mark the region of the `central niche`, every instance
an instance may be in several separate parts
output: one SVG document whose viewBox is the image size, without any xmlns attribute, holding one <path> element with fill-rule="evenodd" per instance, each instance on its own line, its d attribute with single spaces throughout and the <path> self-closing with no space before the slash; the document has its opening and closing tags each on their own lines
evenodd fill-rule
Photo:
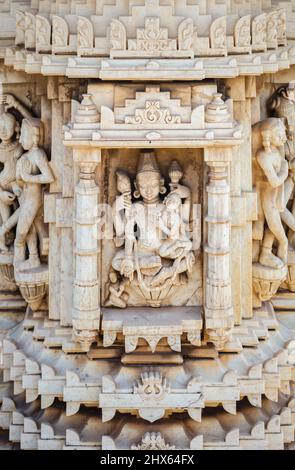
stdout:
<svg viewBox="0 0 295 470">
<path fill-rule="evenodd" d="M 106 219 L 102 249 L 101 269 L 102 273 L 102 303 L 104 307 L 119 308 L 123 309 L 130 307 L 200 306 L 203 304 L 201 238 L 201 211 L 203 188 L 203 166 L 202 151 L 198 149 L 159 149 L 155 150 L 133 149 L 117 149 L 103 151 L 103 196 L 104 212 Z"/>
</svg>

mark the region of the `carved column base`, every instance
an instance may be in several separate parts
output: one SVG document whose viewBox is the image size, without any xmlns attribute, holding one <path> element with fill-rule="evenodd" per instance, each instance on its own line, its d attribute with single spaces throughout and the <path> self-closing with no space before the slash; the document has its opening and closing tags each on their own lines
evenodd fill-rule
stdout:
<svg viewBox="0 0 295 470">
<path fill-rule="evenodd" d="M 220 312 L 220 311 L 216 312 L 207 308 L 206 311 L 206 334 L 208 338 L 208 342 L 213 343 L 217 351 L 224 349 L 226 343 L 232 339 L 232 333 L 234 322 L 232 312 L 232 308 L 230 308 Z M 217 313 L 222 315 L 219 317 L 216 315 Z"/>
<path fill-rule="evenodd" d="M 277 291 L 287 276 L 287 265 L 279 269 L 264 266 L 260 264 L 256 263 L 253 266 L 253 307 L 257 308 L 261 307 L 263 301 L 267 301 L 271 299 L 277 292 Z"/>
<path fill-rule="evenodd" d="M 21 293 L 23 297 L 29 305 L 33 312 L 40 310 L 48 289 L 48 265 L 42 265 L 34 270 L 26 271 L 16 271 L 15 276 L 16 282 L 19 287 Z"/>
<path fill-rule="evenodd" d="M 82 329 L 80 330 L 76 328 L 74 328 L 73 335 L 73 340 L 81 345 L 82 352 L 89 352 L 90 349 L 93 343 L 97 341 L 98 337 L 98 336 L 97 332 L 99 328 L 98 327 L 96 331 L 94 330 L 88 330 Z"/>
</svg>

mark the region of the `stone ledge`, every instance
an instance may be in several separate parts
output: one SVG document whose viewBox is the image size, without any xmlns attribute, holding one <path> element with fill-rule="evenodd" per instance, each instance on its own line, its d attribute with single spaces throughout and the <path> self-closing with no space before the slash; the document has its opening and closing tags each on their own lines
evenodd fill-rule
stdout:
<svg viewBox="0 0 295 470">
<path fill-rule="evenodd" d="M 201 309 L 200 307 L 164 307 L 159 309 L 141 308 L 129 308 L 123 311 L 119 309 L 102 309 L 102 330 L 104 339 L 103 341 L 105 348 L 113 345 L 118 335 L 122 334 L 124 338 L 126 352 L 130 353 L 136 350 L 139 339 L 144 339 L 148 344 L 152 352 L 155 352 L 158 344 L 163 338 L 167 339 L 167 343 L 173 351 L 181 352 L 181 339 L 182 335 L 186 335 L 189 342 L 195 346 L 201 346 L 201 334 L 203 323 Z"/>
</svg>

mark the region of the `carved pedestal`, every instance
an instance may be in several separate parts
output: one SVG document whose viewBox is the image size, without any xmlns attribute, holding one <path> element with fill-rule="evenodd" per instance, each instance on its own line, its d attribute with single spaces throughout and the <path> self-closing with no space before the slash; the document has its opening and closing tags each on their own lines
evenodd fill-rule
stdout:
<svg viewBox="0 0 295 470">
<path fill-rule="evenodd" d="M 16 271 L 15 276 L 16 282 L 19 287 L 21 293 L 24 298 L 31 308 L 33 312 L 38 311 L 41 307 L 48 290 L 48 265 L 42 265 L 35 270 L 29 271 Z"/>
<path fill-rule="evenodd" d="M 6 281 L 15 286 L 15 290 L 17 287 L 15 283 L 14 269 L 13 262 L 13 252 L 8 252 L 6 253 L 1 253 L 0 256 L 0 269 L 1 273 Z"/>
<path fill-rule="evenodd" d="M 283 281 L 286 279 L 287 273 L 287 266 L 285 266 L 280 269 L 276 269 L 263 266 L 257 263 L 253 264 L 253 305 L 255 309 L 261 307 L 263 301 L 268 301 L 275 295 Z"/>
<path fill-rule="evenodd" d="M 162 308 L 158 310 L 146 308 L 128 308 L 127 310 L 113 309 L 103 309 L 102 329 L 104 338 L 103 342 L 105 347 L 112 346 L 118 337 L 122 335 L 125 343 L 125 349 L 128 354 L 136 350 L 140 340 L 145 340 L 152 352 L 155 352 L 160 341 L 166 340 L 169 347 L 174 351 L 181 352 L 181 343 L 182 335 L 186 335 L 188 341 L 195 346 L 201 346 L 201 333 L 203 323 L 201 313 L 201 309 L 196 307 L 176 307 Z"/>
</svg>

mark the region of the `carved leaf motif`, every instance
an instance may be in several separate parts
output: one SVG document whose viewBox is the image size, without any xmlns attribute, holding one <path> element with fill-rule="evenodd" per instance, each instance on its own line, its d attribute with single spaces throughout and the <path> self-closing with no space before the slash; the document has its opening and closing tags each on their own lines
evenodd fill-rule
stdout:
<svg viewBox="0 0 295 470">
<path fill-rule="evenodd" d="M 270 12 L 267 16 L 267 42 L 271 42 L 270 43 L 278 41 L 277 40 L 277 11 L 272 11 L 274 12 Z"/>
<path fill-rule="evenodd" d="M 25 25 L 26 21 L 25 17 L 25 13 L 19 10 L 17 10 L 16 13 L 16 34 L 15 43 L 16 45 L 23 44 L 25 40 Z"/>
<path fill-rule="evenodd" d="M 117 336 L 117 332 L 115 331 L 105 331 L 104 334 L 103 339 L 103 343 L 104 347 L 108 347 L 113 345 L 115 341 Z"/>
<path fill-rule="evenodd" d="M 162 51 L 169 51 L 177 49 L 177 44 L 175 40 L 170 40 L 168 37 L 168 28 L 160 28 L 160 19 L 156 17 L 146 17 L 145 20 L 145 28 L 137 29 L 137 39 L 131 40 L 128 41 L 128 50 L 151 52 Z"/>
<path fill-rule="evenodd" d="M 78 17 L 78 36 L 77 40 L 78 44 L 78 48 L 92 48 L 94 43 L 94 34 L 92 22 L 87 18 L 83 17 Z"/>
<path fill-rule="evenodd" d="M 238 47 L 242 47 L 249 46 L 251 41 L 250 28 L 251 17 L 252 16 L 248 15 L 239 19 L 236 24 L 234 32 L 235 44 Z"/>
<path fill-rule="evenodd" d="M 51 26 L 47 18 L 37 15 L 36 18 L 36 42 L 38 46 L 48 46 L 50 45 L 51 33 Z"/>
<path fill-rule="evenodd" d="M 170 444 L 166 444 L 165 440 L 162 434 L 153 432 L 151 433 L 146 433 L 142 438 L 142 440 L 140 444 L 135 444 L 131 446 L 131 450 L 175 450 L 175 446 L 171 446 Z"/>
<path fill-rule="evenodd" d="M 63 47 L 68 45 L 69 31 L 69 29 L 66 21 L 62 18 L 58 16 L 53 16 L 52 23 L 53 32 L 52 43 L 55 46 Z"/>
<path fill-rule="evenodd" d="M 137 380 L 134 386 L 134 393 L 139 394 L 142 400 L 147 401 L 147 400 L 151 401 L 155 400 L 160 401 L 166 396 L 166 394 L 170 392 L 170 387 L 168 386 L 167 379 L 160 373 L 156 371 L 151 371 L 147 372 L 142 372 L 140 379 Z"/>
<path fill-rule="evenodd" d="M 181 120 L 180 116 L 175 116 L 171 115 L 170 109 L 161 109 L 160 105 L 160 101 L 152 100 L 154 101 L 147 100 L 145 109 L 137 109 L 135 112 L 135 116 L 128 116 L 124 119 L 126 124 L 165 124 L 180 124 Z"/>
<path fill-rule="evenodd" d="M 210 29 L 210 42 L 211 48 L 218 49 L 222 49 L 226 47 L 226 18 L 225 16 L 217 18 L 215 21 L 212 22 Z"/>
<path fill-rule="evenodd" d="M 133 352 L 136 348 L 138 343 L 138 339 L 140 339 L 136 336 L 126 336 L 125 339 L 125 349 L 126 353 L 128 353 Z"/>
<path fill-rule="evenodd" d="M 112 50 L 126 50 L 126 31 L 124 26 L 119 20 L 113 19 L 111 23 L 110 37 L 111 47 Z"/>
<path fill-rule="evenodd" d="M 283 9 L 277 11 L 277 36 L 278 40 L 283 41 L 286 39 L 286 11 Z"/>
<path fill-rule="evenodd" d="M 252 24 L 252 43 L 253 45 L 265 43 L 266 39 L 266 16 L 267 15 L 263 14 L 254 18 Z"/>
<path fill-rule="evenodd" d="M 147 336 L 143 336 L 143 337 L 146 341 L 150 347 L 152 352 L 154 353 L 156 350 L 158 344 L 162 337 L 161 335 L 145 335 Z"/>
<path fill-rule="evenodd" d="M 188 50 L 192 49 L 193 45 L 194 35 L 194 26 L 192 18 L 188 18 L 181 22 L 181 23 L 178 30 L 178 44 L 179 50 Z"/>
<path fill-rule="evenodd" d="M 180 335 L 170 335 L 167 339 L 167 341 L 172 350 L 176 351 L 177 352 L 181 352 L 181 342 Z"/>
<path fill-rule="evenodd" d="M 25 19 L 25 45 L 28 49 L 29 48 L 35 47 L 36 24 L 36 19 L 34 15 L 30 13 L 26 12 Z"/>
</svg>

